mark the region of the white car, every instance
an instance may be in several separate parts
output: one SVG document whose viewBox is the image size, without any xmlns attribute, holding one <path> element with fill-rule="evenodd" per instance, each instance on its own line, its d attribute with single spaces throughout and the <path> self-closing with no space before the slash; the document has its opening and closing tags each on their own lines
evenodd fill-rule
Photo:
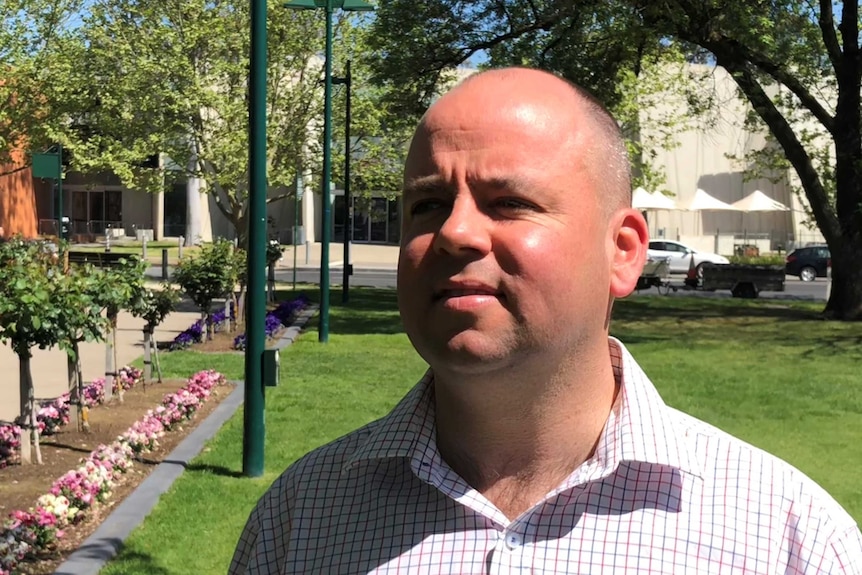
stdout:
<svg viewBox="0 0 862 575">
<path fill-rule="evenodd" d="M 698 278 L 702 277 L 702 263 L 730 264 L 729 259 L 714 253 L 699 251 L 678 242 L 666 240 L 649 241 L 648 258 L 667 258 L 670 265 L 670 272 L 687 273 L 690 267 L 693 256 Z"/>
</svg>

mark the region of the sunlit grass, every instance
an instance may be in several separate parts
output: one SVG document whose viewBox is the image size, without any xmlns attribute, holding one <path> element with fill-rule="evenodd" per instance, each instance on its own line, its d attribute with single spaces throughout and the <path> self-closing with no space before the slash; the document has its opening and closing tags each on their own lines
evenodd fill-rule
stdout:
<svg viewBox="0 0 862 575">
<path fill-rule="evenodd" d="M 862 521 L 862 499 L 857 470 L 862 454 L 862 324 L 824 322 L 818 317 L 819 307 L 811 304 L 668 297 L 639 297 L 617 302 L 612 332 L 624 342 L 660 390 L 666 402 L 784 458 L 818 481 L 858 520 Z M 241 530 L 253 504 L 283 469 L 302 454 L 388 412 L 426 369 L 400 329 L 393 290 L 353 289 L 349 307 L 332 306 L 330 343 L 320 345 L 313 325 L 299 341 L 281 354 L 281 387 L 266 389 L 266 473 L 259 479 L 241 478 L 242 412 L 237 413 L 164 497 L 146 522 L 128 540 L 125 550 L 103 573 L 154 573 L 159 574 L 224 573 Z M 183 376 L 203 368 L 221 369 L 231 378 L 242 378 L 243 356 L 179 352 L 163 356 L 165 371 Z M 205 542 L 206 552 L 192 552 Z"/>
</svg>

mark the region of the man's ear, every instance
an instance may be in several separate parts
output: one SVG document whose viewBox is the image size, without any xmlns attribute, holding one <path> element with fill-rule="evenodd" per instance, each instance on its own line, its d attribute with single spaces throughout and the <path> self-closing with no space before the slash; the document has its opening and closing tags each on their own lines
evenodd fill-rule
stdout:
<svg viewBox="0 0 862 575">
<path fill-rule="evenodd" d="M 628 208 L 616 212 L 611 218 L 610 230 L 612 234 L 611 240 L 610 275 L 610 295 L 615 298 L 620 298 L 628 295 L 635 289 L 638 279 L 642 273 L 646 259 L 649 240 L 648 226 L 642 214 L 638 210 Z"/>
</svg>

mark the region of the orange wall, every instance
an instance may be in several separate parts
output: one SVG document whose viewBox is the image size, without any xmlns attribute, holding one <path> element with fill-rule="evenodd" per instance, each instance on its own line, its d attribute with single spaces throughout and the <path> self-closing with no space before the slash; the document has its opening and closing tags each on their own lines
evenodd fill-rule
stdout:
<svg viewBox="0 0 862 575">
<path fill-rule="evenodd" d="M 31 238 L 37 236 L 37 224 L 38 220 L 36 204 L 35 188 L 30 167 L 13 171 L 17 167 L 22 166 L 23 154 L 19 153 L 13 153 L 13 164 L 0 165 L 0 225 L 3 229 L 3 236 L 8 237 L 18 234 Z"/>
</svg>

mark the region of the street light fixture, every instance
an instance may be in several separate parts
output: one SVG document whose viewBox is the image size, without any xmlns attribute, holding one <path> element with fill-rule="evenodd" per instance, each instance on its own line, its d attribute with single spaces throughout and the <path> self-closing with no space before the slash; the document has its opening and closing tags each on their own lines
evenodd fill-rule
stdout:
<svg viewBox="0 0 862 575">
<path fill-rule="evenodd" d="M 332 16 L 335 8 L 347 11 L 372 11 L 374 7 L 363 0 L 293 0 L 283 4 L 288 9 L 314 9 L 323 8 L 325 12 L 326 33 L 325 38 L 324 107 L 323 158 L 323 179 L 321 189 L 323 207 L 320 280 L 320 309 L 319 342 L 324 343 L 328 342 L 329 330 L 329 293 L 330 289 L 329 264 L 330 260 L 329 253 L 331 237 L 331 200 L 330 196 L 331 166 L 332 107 Z"/>
</svg>

